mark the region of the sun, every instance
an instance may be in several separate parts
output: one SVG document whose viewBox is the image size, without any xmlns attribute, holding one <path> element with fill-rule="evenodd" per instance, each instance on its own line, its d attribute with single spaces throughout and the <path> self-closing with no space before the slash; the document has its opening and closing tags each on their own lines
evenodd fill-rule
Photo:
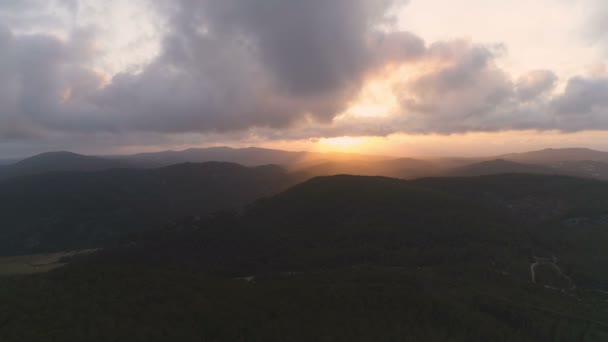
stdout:
<svg viewBox="0 0 608 342">
<path fill-rule="evenodd" d="M 366 142 L 364 138 L 344 136 L 343 137 L 325 138 L 319 141 L 320 145 L 324 147 L 325 150 L 348 150 L 362 145 Z"/>
</svg>

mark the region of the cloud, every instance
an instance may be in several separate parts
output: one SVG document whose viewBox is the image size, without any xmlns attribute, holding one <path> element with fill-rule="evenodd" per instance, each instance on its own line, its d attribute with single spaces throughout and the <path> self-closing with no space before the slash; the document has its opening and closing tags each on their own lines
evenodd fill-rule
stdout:
<svg viewBox="0 0 608 342">
<path fill-rule="evenodd" d="M 503 46 L 474 44 L 466 39 L 432 43 L 411 62 L 407 63 L 406 71 L 399 74 L 394 85 L 398 106 L 391 114 L 378 117 L 363 117 L 351 116 L 334 121 L 334 125 L 323 127 L 308 125 L 297 131 L 271 134 L 272 138 L 297 138 L 353 135 L 368 136 L 385 136 L 397 133 L 420 134 L 454 134 L 472 132 L 491 132 L 513 130 L 545 130 L 569 132 L 587 130 L 608 129 L 608 77 L 595 78 L 575 77 L 569 80 L 566 89 L 560 93 L 553 93 L 558 77 L 550 70 L 534 70 L 516 78 L 500 68 L 497 61 L 505 52 Z"/>
<path fill-rule="evenodd" d="M 0 0 L 0 15 L 10 26 L 0 29 L 0 141 L 31 141 L 43 139 L 82 139 L 87 136 L 146 136 L 146 141 L 171 135 L 196 134 L 234 136 L 252 134 L 270 139 L 296 139 L 348 135 L 386 135 L 394 133 L 440 134 L 521 129 L 564 130 L 608 129 L 606 114 L 608 83 L 604 78 L 572 77 L 562 93 L 555 93 L 558 76 L 552 70 L 534 70 L 517 77 L 502 69 L 500 61 L 507 49 L 500 44 L 482 44 L 459 39 L 427 43 L 414 33 L 397 29 L 388 14 L 392 8 L 407 3 L 399 0 L 172 0 L 149 0 L 164 24 L 158 55 L 135 71 L 125 70 L 111 76 L 94 68 L 96 59 L 104 53 L 98 28 L 65 24 L 66 19 L 82 9 L 80 1 L 57 0 L 50 3 L 39 0 L 17 2 Z M 394 112 L 382 117 L 343 117 L 344 110 L 351 106 L 367 82 L 379 75 L 389 75 L 393 83 L 392 91 L 397 103 Z M 65 36 L 40 33 L 37 27 L 67 27 Z"/>
<path fill-rule="evenodd" d="M 17 1 L 11 0 L 0 0 L 0 22 L 10 27 L 15 30 L 30 32 L 35 31 L 39 32 L 52 30 L 64 27 L 66 23 L 66 19 L 70 18 L 75 9 L 75 0 L 21 0 Z"/>
<path fill-rule="evenodd" d="M 608 16 L 608 3 L 602 0 L 585 0 L 583 3 L 586 10 L 587 17 L 585 21 L 585 28 L 584 32 L 587 38 L 593 43 L 602 46 L 607 53 L 608 51 L 608 23 L 605 21 Z"/>
<path fill-rule="evenodd" d="M 597 129 L 604 130 L 608 129 L 608 77 L 577 77 L 570 79 L 564 92 L 554 99 L 550 105 L 555 112 L 561 129 L 567 131 L 577 131 L 593 129 Z"/>
<path fill-rule="evenodd" d="M 388 22 L 385 14 L 391 7 L 404 2 L 393 0 L 278 1 L 273 0 L 181 1 L 159 1 L 153 2 L 167 18 L 168 27 L 159 55 L 139 72 L 124 71 L 107 80 L 90 67 L 94 58 L 104 52 L 95 50 L 97 30 L 92 29 L 71 31 L 67 39 L 40 33 L 15 33 L 5 29 L 1 55 L 3 68 L 8 74 L 2 96 L 7 97 L 0 114 L 6 128 L 0 137 L 6 139 L 20 135 L 17 131 L 27 131 L 34 135 L 71 132 L 112 132 L 117 134 L 132 132 L 156 132 L 161 134 L 229 132 L 259 127 L 285 128 L 302 121 L 312 120 L 321 124 L 329 124 L 348 104 L 370 74 L 387 63 L 398 63 L 417 57 L 425 47 L 422 40 L 409 32 L 387 33 L 376 28 Z M 40 1 L 33 0 L 2 9 L 7 13 L 46 13 Z M 78 10 L 77 3 L 65 3 L 67 9 Z"/>
<path fill-rule="evenodd" d="M 491 115 L 497 108 L 505 104 L 512 95 L 513 86 L 508 76 L 494 64 L 494 59 L 500 51 L 489 47 L 473 44 L 467 41 L 436 42 L 430 46 L 424 57 L 423 63 L 428 65 L 428 71 L 411 80 L 404 82 L 399 88 L 399 94 L 402 113 L 411 124 L 403 128 L 423 132 L 427 131 L 448 133 L 464 129 L 477 130 L 484 130 L 483 125 L 477 126 L 486 116 Z"/>
<path fill-rule="evenodd" d="M 74 32 L 67 42 L 54 36 L 37 34 L 31 35 L 15 35 L 5 28 L 0 31 L 0 138 L 38 136 L 43 135 L 54 129 L 61 130 L 73 128 L 76 122 L 79 130 L 84 129 L 89 119 L 85 116 L 92 113 L 91 108 L 95 108 L 91 101 L 103 84 L 103 76 L 84 66 L 94 53 L 89 41 L 90 37 L 87 32 Z M 93 125 L 88 129 L 98 129 Z"/>
<path fill-rule="evenodd" d="M 306 118 L 311 118 L 321 123 L 328 123 L 343 110 L 350 100 L 359 90 L 367 76 L 389 60 L 413 58 L 424 44 L 412 34 L 384 34 L 373 29 L 383 21 L 385 12 L 395 1 L 346 0 L 324 1 L 320 0 L 304 1 L 290 0 L 286 1 L 264 0 L 190 1 L 182 0 L 158 5 L 170 15 L 171 28 L 163 43 L 162 54 L 139 75 L 118 74 L 100 97 L 104 107 L 131 114 L 125 125 L 136 129 L 157 131 L 182 132 L 194 131 L 203 132 L 239 130 L 257 126 L 283 128 Z"/>
<path fill-rule="evenodd" d="M 537 70 L 529 72 L 518 79 L 516 86 L 517 95 L 521 101 L 528 101 L 537 98 L 537 97 L 550 91 L 555 87 L 558 77 L 551 70 Z"/>
</svg>

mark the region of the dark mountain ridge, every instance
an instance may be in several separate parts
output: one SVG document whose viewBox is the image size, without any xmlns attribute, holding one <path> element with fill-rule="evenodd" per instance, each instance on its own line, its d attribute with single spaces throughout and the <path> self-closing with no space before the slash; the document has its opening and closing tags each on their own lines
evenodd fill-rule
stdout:
<svg viewBox="0 0 608 342">
<path fill-rule="evenodd" d="M 155 168 L 190 162 L 197 163 L 215 161 L 236 163 L 247 166 L 255 166 L 272 164 L 284 166 L 303 180 L 313 177 L 344 174 L 391 177 L 409 179 L 433 176 L 469 176 L 508 173 L 558 174 L 603 179 L 608 179 L 608 152 L 604 152 L 578 148 L 566 149 L 552 149 L 505 155 L 490 159 L 486 158 L 445 158 L 425 160 L 409 158 L 392 159 L 387 157 L 366 155 L 337 153 L 296 152 L 259 148 L 248 148 L 212 147 L 210 148 L 196 148 L 179 151 L 170 151 L 118 156 L 97 157 L 80 155 L 68 152 L 51 152 L 32 157 L 10 165 L 0 165 L 0 179 L 32 174 L 56 171 L 96 171 L 117 168 Z"/>
<path fill-rule="evenodd" d="M 64 171 L 75 171 L 88 172 L 127 167 L 130 165 L 124 162 L 98 157 L 82 155 L 70 152 L 49 152 L 30 157 L 12 164 L 7 165 L 0 167 L 0 179 L 28 175 L 39 174 L 47 172 Z"/>
<path fill-rule="evenodd" d="M 193 148 L 180 151 L 170 151 L 147 153 L 123 156 L 115 156 L 111 158 L 130 161 L 135 164 L 148 167 L 166 166 L 174 164 L 189 162 L 207 162 L 211 161 L 236 163 L 247 166 L 254 166 L 270 164 L 274 164 L 281 165 L 293 163 L 303 158 L 307 152 L 294 152 L 257 148 L 250 148 L 238 149 L 227 147 L 212 147 L 208 148 Z"/>
<path fill-rule="evenodd" d="M 163 228 L 140 232 L 97 253 L 65 260 L 69 265 L 45 275 L 1 279 L 0 339 L 8 341 L 39 340 L 47 336 L 59 340 L 130 340 L 135 330 L 139 341 L 175 339 L 182 341 L 216 340 L 221 341 L 315 341 L 321 336 L 333 341 L 399 341 L 405 337 L 415 341 L 581 341 L 604 341 L 608 335 L 606 298 L 608 257 L 605 252 L 608 236 L 603 220 L 568 220 L 607 214 L 608 182 L 559 176 L 512 174 L 463 178 L 434 178 L 411 181 L 379 177 L 341 176 L 315 178 L 253 204 L 240 213 L 215 214 L 206 218 L 177 220 Z M 157 171 L 177 175 L 167 186 L 185 188 L 190 174 L 198 174 L 198 165 L 182 165 Z M 242 171 L 242 166 L 205 165 L 217 185 L 223 174 Z M 536 220 L 520 220 L 521 216 L 536 216 Z M 278 177 L 269 166 L 267 177 Z M 135 171 L 115 170 L 110 173 L 130 173 Z M 552 198 L 544 207 L 535 205 Z"/>
<path fill-rule="evenodd" d="M 608 162 L 608 152 L 599 151 L 585 148 L 563 148 L 561 149 L 547 149 L 522 153 L 507 154 L 499 157 L 499 158 L 517 162 L 539 164 L 547 164 L 565 161 L 597 161 Z"/>
<path fill-rule="evenodd" d="M 575 176 L 574 172 L 569 174 L 565 171 L 547 166 L 540 165 L 519 163 L 501 159 L 496 159 L 498 160 L 485 161 L 468 165 L 451 170 L 442 175 L 447 176 L 469 177 L 500 174 L 517 173 L 527 174 L 566 175 L 571 175 Z"/>
<path fill-rule="evenodd" d="M 0 215 L 3 219 L 3 228 L 0 232 L 0 254 L 15 254 L 85 248 L 95 246 L 108 239 L 157 226 L 188 216 L 204 216 L 219 210 L 237 209 L 257 199 L 280 191 L 290 184 L 288 174 L 279 166 L 264 166 L 249 168 L 235 164 L 211 162 L 199 164 L 189 163 L 157 169 L 116 169 L 94 172 L 56 172 L 19 177 L 0 182 Z"/>
<path fill-rule="evenodd" d="M 188 162 L 206 162 L 210 161 L 231 162 L 247 166 L 254 166 L 272 164 L 284 166 L 303 167 L 311 163 L 322 163 L 332 160 L 376 160 L 387 159 L 385 157 L 340 153 L 326 153 L 299 151 L 288 151 L 255 147 L 243 148 L 234 148 L 221 146 L 223 147 L 193 148 L 180 151 L 170 151 L 146 153 L 110 157 L 116 159 L 129 161 L 135 165 L 143 167 L 152 167 L 167 166 L 173 164 Z"/>
</svg>

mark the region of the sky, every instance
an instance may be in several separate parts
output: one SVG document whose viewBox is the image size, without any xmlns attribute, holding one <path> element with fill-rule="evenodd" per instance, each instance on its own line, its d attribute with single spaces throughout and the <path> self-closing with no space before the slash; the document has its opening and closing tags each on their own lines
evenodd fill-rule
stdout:
<svg viewBox="0 0 608 342">
<path fill-rule="evenodd" d="M 482 156 L 546 148 L 583 147 L 608 150 L 608 2 L 601 0 L 331 0 L 0 0 L 0 158 L 21 157 L 47 151 L 66 150 L 91 154 L 112 154 L 224 145 L 237 147 L 256 146 L 294 150 L 334 151 L 403 156 Z"/>
</svg>

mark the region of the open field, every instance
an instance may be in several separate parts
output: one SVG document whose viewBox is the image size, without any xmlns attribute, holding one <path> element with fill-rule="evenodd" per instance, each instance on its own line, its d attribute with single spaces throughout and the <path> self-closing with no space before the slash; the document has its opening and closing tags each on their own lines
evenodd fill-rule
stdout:
<svg viewBox="0 0 608 342">
<path fill-rule="evenodd" d="M 65 265 L 66 264 L 61 262 L 63 258 L 81 254 L 94 252 L 96 250 L 91 250 L 71 251 L 46 254 L 37 254 L 9 257 L 4 257 L 0 258 L 0 276 L 34 274 L 47 272 Z"/>
</svg>

